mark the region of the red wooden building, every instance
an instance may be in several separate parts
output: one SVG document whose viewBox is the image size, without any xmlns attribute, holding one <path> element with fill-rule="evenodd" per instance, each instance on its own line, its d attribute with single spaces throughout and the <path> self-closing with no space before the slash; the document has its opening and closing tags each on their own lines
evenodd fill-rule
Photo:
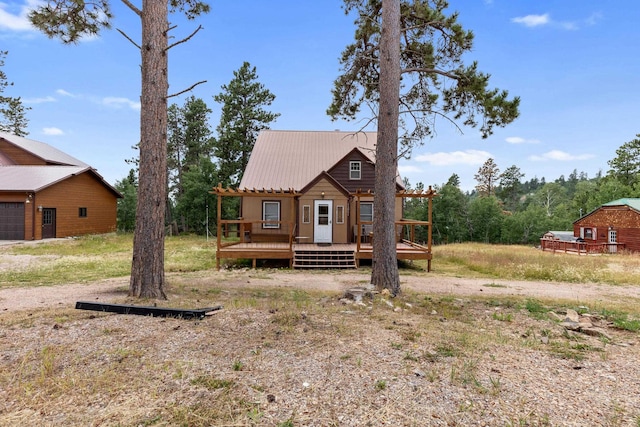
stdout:
<svg viewBox="0 0 640 427">
<path fill-rule="evenodd" d="M 573 224 L 573 242 L 569 239 L 561 239 L 549 232 L 541 240 L 541 246 L 543 250 L 548 250 L 584 253 L 606 252 L 615 253 L 621 250 L 636 252 L 640 251 L 640 198 L 623 198 L 605 204 L 577 220 Z"/>
</svg>

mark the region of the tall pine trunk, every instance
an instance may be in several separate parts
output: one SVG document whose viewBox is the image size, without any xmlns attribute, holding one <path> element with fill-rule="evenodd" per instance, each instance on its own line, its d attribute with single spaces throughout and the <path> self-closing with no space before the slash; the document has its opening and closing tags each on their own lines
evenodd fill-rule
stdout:
<svg viewBox="0 0 640 427">
<path fill-rule="evenodd" d="M 142 15 L 142 41 L 141 52 L 142 68 L 141 115 L 141 128 L 138 199 L 133 247 L 133 255 L 129 294 L 134 297 L 167 299 L 164 290 L 164 237 L 166 190 L 166 165 L 168 70 L 167 48 L 168 16 L 168 0 L 143 0 Z"/>
<path fill-rule="evenodd" d="M 395 204 L 398 140 L 400 80 L 401 75 L 400 60 L 400 0 L 382 0 L 382 28 L 380 44 L 380 68 L 379 89 L 380 97 L 376 154 L 375 192 L 373 229 L 374 235 L 372 276 L 370 281 L 379 289 L 388 289 L 394 297 L 401 291 L 397 261 L 395 230 Z"/>
</svg>

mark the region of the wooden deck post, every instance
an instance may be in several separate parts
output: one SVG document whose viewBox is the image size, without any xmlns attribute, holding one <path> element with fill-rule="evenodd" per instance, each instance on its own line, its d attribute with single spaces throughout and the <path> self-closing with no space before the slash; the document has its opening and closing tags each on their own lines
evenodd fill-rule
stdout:
<svg viewBox="0 0 640 427">
<path fill-rule="evenodd" d="M 216 249 L 216 267 L 218 271 L 220 268 L 220 264 L 219 249 L 221 246 L 221 230 L 222 232 L 221 216 L 222 208 L 221 210 L 222 200 L 223 195 L 217 192 L 217 233 L 216 240 L 217 244 Z"/>
</svg>

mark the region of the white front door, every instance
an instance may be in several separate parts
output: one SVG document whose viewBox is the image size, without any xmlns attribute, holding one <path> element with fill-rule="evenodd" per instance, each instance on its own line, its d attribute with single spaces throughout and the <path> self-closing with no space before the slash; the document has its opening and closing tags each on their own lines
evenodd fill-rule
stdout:
<svg viewBox="0 0 640 427">
<path fill-rule="evenodd" d="M 609 246 L 609 252 L 612 253 L 616 253 L 617 251 L 617 231 L 615 230 L 609 230 L 609 236 L 608 240 Z"/>
<path fill-rule="evenodd" d="M 314 243 L 332 243 L 332 200 L 316 200 L 314 203 Z"/>
</svg>

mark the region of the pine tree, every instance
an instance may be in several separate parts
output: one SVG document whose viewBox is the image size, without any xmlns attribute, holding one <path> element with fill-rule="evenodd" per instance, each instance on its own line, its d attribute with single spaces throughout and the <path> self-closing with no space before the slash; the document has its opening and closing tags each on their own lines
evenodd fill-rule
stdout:
<svg viewBox="0 0 640 427">
<path fill-rule="evenodd" d="M 609 170 L 609 175 L 613 176 L 626 186 L 632 186 L 639 180 L 640 172 L 640 134 L 636 134 L 636 138 L 623 144 L 623 145 L 616 150 L 616 157 L 608 162 L 609 166 L 613 169 Z"/>
<path fill-rule="evenodd" d="M 376 240 L 373 256 L 372 283 L 379 289 L 386 288 L 394 295 L 400 292 L 394 226 L 395 187 L 399 146 L 407 154 L 411 146 L 434 134 L 435 118 L 442 115 L 454 123 L 460 120 L 467 126 L 479 126 L 484 138 L 491 134 L 494 127 L 508 124 L 518 116 L 519 99 L 508 100 L 508 92 L 488 88 L 489 75 L 479 72 L 475 62 L 468 66 L 463 64 L 463 55 L 472 49 L 473 33 L 464 30 L 458 22 L 456 13 L 446 17 L 444 10 L 449 6 L 444 0 L 345 0 L 346 13 L 356 12 L 356 41 L 345 48 L 340 59 L 344 71 L 334 82 L 333 101 L 327 112 L 335 119 L 340 118 L 355 119 L 363 105 L 374 106 L 378 128 L 378 138 L 376 146 L 376 163 L 374 233 Z M 400 86 L 400 78 L 407 84 Z"/>
<path fill-rule="evenodd" d="M 168 82 L 168 50 L 194 35 L 169 45 L 168 39 L 171 28 L 168 20 L 169 12 L 182 12 L 190 19 L 209 11 L 209 6 L 200 0 L 142 0 L 142 7 L 138 8 L 131 1 L 123 0 L 124 4 L 141 19 L 141 43 L 136 43 L 130 36 L 125 37 L 141 51 L 141 103 L 138 186 L 138 199 L 129 292 L 131 296 L 146 298 L 165 298 L 164 249 L 167 173 L 167 116 Z M 93 2 L 74 0 L 51 0 L 38 6 L 28 14 L 32 24 L 51 38 L 59 38 L 64 44 L 77 43 L 82 37 L 98 35 L 103 29 L 110 28 L 112 17 L 109 0 L 97 0 Z"/>
<path fill-rule="evenodd" d="M 8 81 L 6 75 L 2 68 L 5 64 L 4 60 L 9 51 L 0 51 L 0 131 L 11 133 L 17 136 L 24 136 L 28 135 L 27 129 L 28 123 L 26 116 L 26 111 L 30 109 L 23 106 L 22 102 L 20 97 L 11 97 L 3 95 L 6 88 L 14 85 Z"/>
<path fill-rule="evenodd" d="M 222 114 L 217 130 L 218 136 L 215 140 L 213 154 L 217 158 L 222 186 L 238 187 L 259 132 L 264 129 L 268 129 L 271 122 L 275 121 L 280 114 L 267 111 L 265 107 L 270 106 L 275 99 L 274 95 L 259 82 L 256 67 L 252 67 L 247 61 L 239 69 L 233 72 L 234 77 L 227 85 L 222 85 L 222 92 L 214 97 L 215 101 L 222 104 Z"/>
<path fill-rule="evenodd" d="M 474 176 L 477 182 L 476 189 L 480 195 L 485 197 L 495 195 L 495 188 L 500 176 L 500 171 L 493 158 L 488 158 L 485 162 Z"/>
</svg>

